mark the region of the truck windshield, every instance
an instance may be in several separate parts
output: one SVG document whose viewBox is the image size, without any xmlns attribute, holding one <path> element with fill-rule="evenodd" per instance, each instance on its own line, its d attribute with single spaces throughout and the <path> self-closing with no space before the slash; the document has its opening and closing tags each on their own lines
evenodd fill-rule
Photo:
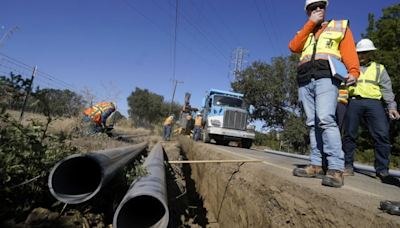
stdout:
<svg viewBox="0 0 400 228">
<path fill-rule="evenodd" d="M 214 99 L 213 105 L 216 106 L 225 106 L 237 108 L 245 109 L 244 101 L 241 99 L 232 97 L 220 96 L 215 96 Z"/>
</svg>

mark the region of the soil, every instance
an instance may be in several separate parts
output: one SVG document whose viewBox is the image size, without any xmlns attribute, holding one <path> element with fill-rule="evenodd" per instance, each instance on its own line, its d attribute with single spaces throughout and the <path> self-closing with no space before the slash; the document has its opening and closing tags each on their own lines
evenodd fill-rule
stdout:
<svg viewBox="0 0 400 228">
<path fill-rule="evenodd" d="M 191 177 L 195 182 L 195 188 L 204 202 L 204 206 L 213 214 L 220 227 L 305 227 L 400 227 L 398 220 L 388 219 L 384 216 L 379 215 L 348 203 L 345 198 L 337 199 L 325 194 L 289 181 L 283 178 L 267 172 L 262 164 L 252 163 L 209 163 L 205 164 L 191 164 Z M 193 142 L 184 137 L 178 138 L 185 156 L 190 160 L 209 160 L 238 159 L 234 156 L 222 153 L 200 142 Z"/>
<path fill-rule="evenodd" d="M 205 208 L 202 200 L 198 193 L 196 192 L 195 183 L 191 176 L 192 172 L 190 164 L 167 164 L 166 171 L 168 199 L 168 203 L 170 211 L 170 215 L 169 228 L 192 227 L 197 227 L 218 228 L 219 226 L 212 214 L 207 208 Z M 179 141 L 168 141 L 162 143 L 165 153 L 165 161 L 174 160 L 188 160 L 181 152 Z"/>
</svg>

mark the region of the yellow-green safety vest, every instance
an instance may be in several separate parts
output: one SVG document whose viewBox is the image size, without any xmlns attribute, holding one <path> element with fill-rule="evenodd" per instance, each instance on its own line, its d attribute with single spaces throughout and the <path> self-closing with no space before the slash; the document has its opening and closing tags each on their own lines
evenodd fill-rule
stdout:
<svg viewBox="0 0 400 228">
<path fill-rule="evenodd" d="M 382 94 L 380 90 L 380 85 L 381 75 L 384 69 L 385 69 L 383 65 L 378 63 L 372 62 L 364 73 L 361 71 L 359 77 L 357 81 L 357 85 L 356 87 L 352 86 L 349 86 L 348 91 L 349 91 L 349 95 L 350 97 L 359 95 L 360 96 L 364 98 L 376 99 L 380 100 L 382 96 Z"/>
<path fill-rule="evenodd" d="M 342 56 L 339 49 L 340 42 L 344 39 L 347 27 L 348 27 L 348 20 L 331 20 L 322 32 L 317 40 L 316 40 L 313 32 L 310 33 L 304 45 L 302 52 L 300 56 L 299 66 L 303 64 L 312 60 L 313 54 L 315 49 L 315 55 L 314 60 L 328 60 L 328 56 L 330 55 L 341 61 Z"/>
</svg>

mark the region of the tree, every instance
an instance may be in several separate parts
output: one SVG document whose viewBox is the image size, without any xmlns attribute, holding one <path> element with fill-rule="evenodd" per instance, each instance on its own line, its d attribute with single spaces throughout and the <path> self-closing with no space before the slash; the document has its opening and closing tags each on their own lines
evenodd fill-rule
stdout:
<svg viewBox="0 0 400 228">
<path fill-rule="evenodd" d="M 148 89 L 141 89 L 136 87 L 134 92 L 127 98 L 128 104 L 130 108 L 128 111 L 130 118 L 134 121 L 136 126 L 150 126 L 151 124 L 155 124 L 167 118 L 170 105 L 170 102 L 165 102 L 163 96 L 149 91 Z M 172 111 L 177 117 L 180 111 L 180 107 L 179 103 L 174 102 L 172 106 Z"/>
<path fill-rule="evenodd" d="M 113 124 L 114 124 L 121 120 L 126 119 L 126 117 L 122 115 L 119 111 L 115 111 L 115 113 L 110 117 L 112 118 L 109 118 L 110 123 Z"/>
<path fill-rule="evenodd" d="M 384 65 L 391 78 L 393 91 L 396 97 L 396 102 L 398 105 L 398 110 L 400 103 L 400 52 L 400 4 L 394 4 L 393 6 L 382 9 L 383 15 L 376 21 L 373 14 L 369 14 L 368 17 L 369 24 L 366 30 L 367 34 L 362 34 L 362 37 L 371 39 L 377 48 L 373 56 L 373 60 Z M 395 155 L 400 156 L 400 130 L 400 121 L 392 121 L 390 124 L 390 139 L 393 145 L 392 150 L 392 154 Z M 365 150 L 373 148 L 371 143 L 366 145 L 365 143 L 366 139 L 363 137 L 357 137 L 357 145 L 358 149 Z M 365 134 L 367 130 L 364 124 L 361 131 Z"/>
<path fill-rule="evenodd" d="M 285 140 L 288 141 L 298 149 L 304 151 L 308 144 L 308 132 L 303 115 L 298 102 L 298 85 L 296 80 L 298 60 L 298 55 L 292 54 L 285 57 L 275 57 L 271 59 L 271 65 L 261 61 L 254 61 L 251 66 L 238 73 L 237 80 L 231 84 L 232 89 L 236 92 L 244 94 L 244 98 L 247 105 L 253 104 L 256 110 L 250 118 L 263 121 L 263 129 L 280 129 L 285 137 Z"/>
</svg>

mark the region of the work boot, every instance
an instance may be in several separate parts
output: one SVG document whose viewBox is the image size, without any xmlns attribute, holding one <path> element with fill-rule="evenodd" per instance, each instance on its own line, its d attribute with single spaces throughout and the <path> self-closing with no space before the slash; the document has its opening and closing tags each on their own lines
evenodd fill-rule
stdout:
<svg viewBox="0 0 400 228">
<path fill-rule="evenodd" d="M 295 168 L 293 171 L 293 175 L 295 176 L 302 177 L 313 178 L 313 177 L 321 179 L 325 174 L 322 168 L 322 166 L 310 165 L 307 166 L 303 168 Z"/>
<path fill-rule="evenodd" d="M 385 200 L 387 201 L 380 201 L 380 205 L 381 209 L 382 210 L 390 214 L 395 215 L 400 215 L 400 202 L 391 201 Z"/>
<path fill-rule="evenodd" d="M 323 176 L 322 181 L 322 185 L 339 188 L 343 185 L 344 185 L 344 179 L 343 172 L 342 172 L 338 170 L 330 170 L 332 169 L 328 170 L 326 176 Z"/>
<path fill-rule="evenodd" d="M 390 176 L 389 172 L 376 172 L 376 178 L 382 180 L 383 180 L 388 177 Z"/>
<path fill-rule="evenodd" d="M 354 176 L 354 168 L 352 167 L 345 167 L 343 174 L 345 176 Z"/>
</svg>

